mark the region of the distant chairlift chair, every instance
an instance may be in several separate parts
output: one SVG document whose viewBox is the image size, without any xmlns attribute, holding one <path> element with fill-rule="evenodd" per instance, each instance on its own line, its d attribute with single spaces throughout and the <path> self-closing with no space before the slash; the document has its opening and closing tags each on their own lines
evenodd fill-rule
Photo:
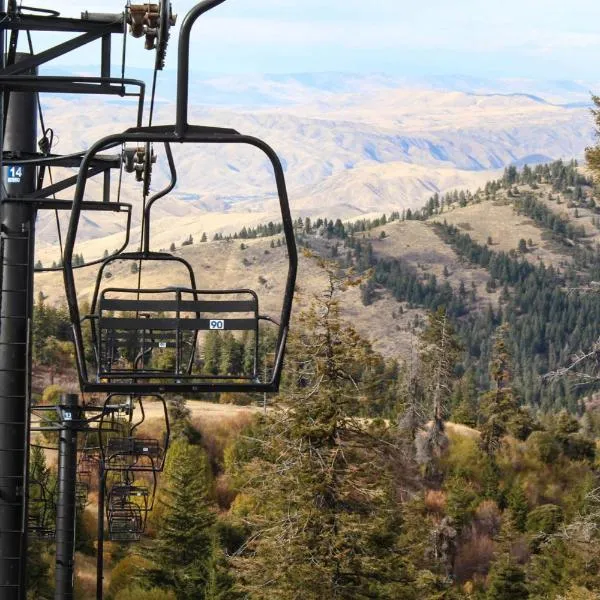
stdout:
<svg viewBox="0 0 600 600">
<path fill-rule="evenodd" d="M 120 436 L 112 436 L 105 440 L 100 435 L 100 450 L 103 461 L 104 469 L 112 471 L 145 472 L 162 472 L 169 443 L 170 433 L 169 420 L 167 406 L 164 398 L 158 395 L 151 396 L 161 404 L 164 421 L 164 434 L 162 440 L 145 437 L 137 435 L 136 429 L 141 426 L 145 419 L 144 397 L 131 397 L 131 404 L 140 409 L 141 417 L 139 421 L 132 423 L 131 427 Z M 106 399 L 99 426 L 102 431 L 105 417 L 109 415 L 109 409 L 118 395 L 112 393 Z"/>
<path fill-rule="evenodd" d="M 108 537 L 111 541 L 128 542 L 139 541 L 145 529 L 146 519 L 147 514 L 150 509 L 148 501 L 149 497 L 148 487 L 124 483 L 115 485 L 108 491 L 107 498 Z"/>
<path fill-rule="evenodd" d="M 55 535 L 55 530 L 54 515 L 56 511 L 56 506 L 54 494 L 49 490 L 39 481 L 32 478 L 29 482 L 29 493 L 28 530 L 29 534 L 40 539 L 53 539 Z"/>
</svg>

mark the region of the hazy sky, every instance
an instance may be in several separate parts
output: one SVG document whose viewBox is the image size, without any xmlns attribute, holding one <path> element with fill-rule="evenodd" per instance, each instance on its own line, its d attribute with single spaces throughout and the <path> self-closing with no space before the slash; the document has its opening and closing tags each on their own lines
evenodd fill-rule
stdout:
<svg viewBox="0 0 600 600">
<path fill-rule="evenodd" d="M 193 35 L 193 66 L 196 70 L 227 73 L 335 71 L 358 72 L 384 72 L 396 75 L 442 75 L 455 74 L 498 77 L 530 77 L 600 80 L 600 2 L 596 0 L 456 0 L 429 0 L 425 2 L 396 0 L 229 0 L 199 21 Z M 81 11 L 121 12 L 123 4 L 110 0 L 44 0 L 33 4 L 59 10 L 66 16 L 75 16 Z M 143 41 L 129 37 L 127 43 L 131 66 L 152 66 L 152 56 L 143 50 Z M 173 9 L 181 18 L 193 4 L 188 0 L 173 0 Z M 63 60 L 70 64 L 86 64 L 90 51 Z M 167 68 L 175 68 L 174 39 L 168 57 Z M 44 34 L 36 33 L 33 41 L 41 48 L 48 40 Z"/>
</svg>

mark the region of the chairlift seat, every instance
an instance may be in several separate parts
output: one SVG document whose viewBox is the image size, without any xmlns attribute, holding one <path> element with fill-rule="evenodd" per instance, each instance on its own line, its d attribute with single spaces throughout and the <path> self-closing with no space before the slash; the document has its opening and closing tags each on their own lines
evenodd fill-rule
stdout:
<svg viewBox="0 0 600 600">
<path fill-rule="evenodd" d="M 88 502 L 89 487 L 87 483 L 83 481 L 78 480 L 76 483 L 75 497 L 76 505 L 80 510 L 84 509 Z"/>
<path fill-rule="evenodd" d="M 53 539 L 55 536 L 55 527 L 53 522 L 52 515 L 56 508 L 54 495 L 50 493 L 42 483 L 34 479 L 29 482 L 30 491 L 27 528 L 29 533 L 39 539 Z M 34 488 L 37 488 L 37 493 L 32 493 Z"/>
<path fill-rule="evenodd" d="M 140 485 L 134 485 L 130 483 L 115 484 L 108 492 L 107 505 L 107 513 L 109 529 L 109 539 L 116 541 L 138 541 L 145 529 L 146 516 L 150 508 L 148 503 L 149 491 L 147 487 Z"/>
<path fill-rule="evenodd" d="M 195 364 L 196 342 L 199 334 L 214 331 L 249 331 L 254 333 L 255 359 L 258 351 L 259 323 L 262 318 L 259 314 L 258 297 L 254 291 L 245 289 L 227 290 L 200 290 L 174 287 L 165 289 L 146 289 L 106 288 L 100 293 L 95 314 L 91 315 L 98 363 L 98 376 L 100 380 L 116 382 L 175 379 L 180 381 L 192 379 L 210 379 L 216 377 L 199 373 Z M 256 359 L 252 372 L 233 376 L 215 376 L 219 379 L 255 380 L 257 375 Z M 160 350 L 172 350 L 172 360 L 161 365 L 151 360 Z"/>
<path fill-rule="evenodd" d="M 145 528 L 145 520 L 142 514 L 141 508 L 136 504 L 132 502 L 125 502 L 120 505 L 109 508 L 108 515 L 108 530 L 110 541 L 131 542 L 139 541 Z"/>
<path fill-rule="evenodd" d="M 125 438 L 113 438 L 109 440 L 106 448 L 105 463 L 106 470 L 126 471 L 158 471 L 162 470 L 164 451 L 158 440 L 146 438 L 127 437 Z"/>
</svg>

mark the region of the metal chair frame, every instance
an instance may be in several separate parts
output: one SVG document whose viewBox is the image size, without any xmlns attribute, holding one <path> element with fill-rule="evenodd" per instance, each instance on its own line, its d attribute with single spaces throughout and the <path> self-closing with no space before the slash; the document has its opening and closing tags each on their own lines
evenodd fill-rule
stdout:
<svg viewBox="0 0 600 600">
<path fill-rule="evenodd" d="M 154 439 L 140 437 L 136 436 L 136 430 L 145 420 L 144 402 L 142 397 L 136 398 L 141 414 L 141 419 L 135 423 L 131 420 L 131 425 L 124 436 L 112 437 L 105 441 L 102 436 L 99 436 L 100 452 L 105 471 L 140 472 L 148 472 L 157 473 L 163 470 L 170 439 L 170 426 L 166 402 L 161 395 L 153 395 L 152 397 L 162 403 L 165 429 L 162 441 Z M 104 418 L 109 414 L 103 409 L 99 423 L 99 429 L 103 428 Z M 119 394 L 110 394 L 105 401 L 105 407 L 115 398 Z"/>
<path fill-rule="evenodd" d="M 107 136 L 91 146 L 81 163 L 64 250 L 63 271 L 67 298 L 73 330 L 80 386 L 83 392 L 159 393 L 164 392 L 268 392 L 277 391 L 280 384 L 285 346 L 288 333 L 298 262 L 293 223 L 290 211 L 282 164 L 274 150 L 263 141 L 255 137 L 243 135 L 232 129 L 189 125 L 188 119 L 189 77 L 189 57 L 191 29 L 198 18 L 226 0 L 205 0 L 194 7 L 186 16 L 181 27 L 179 40 L 176 120 L 174 125 L 131 128 L 121 133 Z M 140 144 L 164 144 L 168 151 L 169 161 L 172 165 L 169 145 L 173 143 L 188 144 L 239 144 L 252 146 L 263 152 L 270 161 L 274 172 L 288 256 L 288 271 L 280 317 L 278 323 L 274 319 L 264 318 L 278 325 L 279 331 L 274 354 L 276 359 L 269 380 L 261 381 L 258 372 L 253 380 L 192 378 L 177 376 L 163 380 L 157 380 L 147 377 L 143 380 L 135 376 L 129 381 L 116 381 L 111 378 L 90 377 L 86 362 L 82 331 L 82 321 L 79 311 L 73 268 L 73 255 L 86 186 L 86 173 L 90 164 L 98 153 L 130 142 Z M 172 188 L 174 172 L 172 168 L 172 180 L 167 189 Z M 244 290 L 224 290 L 230 293 L 239 292 Z M 144 252 L 148 252 L 148 235 Z M 145 226 L 148 232 L 149 219 Z M 158 196 L 166 195 L 164 190 Z"/>
</svg>

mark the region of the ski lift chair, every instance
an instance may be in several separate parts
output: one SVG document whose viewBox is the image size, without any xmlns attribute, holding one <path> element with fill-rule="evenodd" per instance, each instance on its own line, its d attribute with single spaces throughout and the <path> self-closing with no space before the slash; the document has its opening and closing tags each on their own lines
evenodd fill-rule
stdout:
<svg viewBox="0 0 600 600">
<path fill-rule="evenodd" d="M 101 139 L 90 148 L 82 162 L 76 188 L 63 257 L 65 287 L 73 331 L 80 386 L 83 392 L 101 392 L 151 394 L 166 392 L 271 392 L 279 389 L 297 270 L 297 252 L 283 169 L 280 160 L 272 148 L 260 139 L 241 134 L 232 129 L 189 125 L 188 121 L 189 61 L 191 27 L 201 15 L 220 4 L 225 0 L 205 0 L 193 8 L 184 19 L 179 36 L 177 96 L 175 125 L 138 127 Z M 164 144 L 172 175 L 171 185 L 146 205 L 143 233 L 143 250 L 139 253 L 120 254 L 120 259 L 164 261 L 168 267 L 178 258 L 165 253 L 149 252 L 149 225 L 151 204 L 174 187 L 176 178 L 170 146 L 174 143 L 186 144 L 227 145 L 238 144 L 255 147 L 266 155 L 273 168 L 288 258 L 288 268 L 281 312 L 277 317 L 260 314 L 258 293 L 249 289 L 197 289 L 190 266 L 190 287 L 167 283 L 160 289 L 116 287 L 101 290 L 99 278 L 91 313 L 81 318 L 73 268 L 74 250 L 86 188 L 86 169 L 97 153 L 125 144 Z M 213 374 L 202 369 L 201 361 L 195 360 L 197 340 L 208 336 L 211 331 L 251 332 L 254 336 L 254 364 L 243 373 Z M 274 363 L 269 375 L 259 367 L 259 334 L 267 324 L 276 325 L 277 335 L 272 351 Z M 88 365 L 89 348 L 84 343 L 81 323 L 91 322 L 96 365 Z M 158 366 L 153 356 L 161 351 L 170 351 L 173 359 Z M 164 277 L 168 280 L 169 272 L 165 269 Z"/>
<path fill-rule="evenodd" d="M 75 503 L 78 510 L 82 511 L 88 503 L 89 487 L 88 483 L 84 481 L 78 479 L 76 482 L 75 495 Z"/>
<path fill-rule="evenodd" d="M 96 458 L 84 451 L 79 454 L 79 458 L 77 464 L 77 469 L 76 473 L 78 481 L 87 486 L 88 491 L 91 486 L 93 475 L 98 472 L 98 462 Z"/>
<path fill-rule="evenodd" d="M 133 411 L 124 403 L 114 404 L 113 399 L 113 395 L 109 395 L 106 399 L 101 412 L 96 428 L 89 430 L 86 439 L 86 447 L 85 452 L 87 453 L 89 447 L 89 456 L 93 461 L 105 458 L 103 450 L 113 439 L 121 439 L 129 436 L 133 423 Z"/>
<path fill-rule="evenodd" d="M 162 440 L 139 436 L 136 431 L 145 420 L 144 398 L 140 396 L 131 399 L 140 410 L 140 419 L 132 425 L 126 435 L 110 437 L 105 443 L 101 437 L 100 449 L 105 469 L 115 471 L 132 471 L 139 472 L 150 471 L 155 473 L 163 470 L 165 458 L 169 443 L 170 432 L 168 412 L 166 402 L 162 396 L 156 395 L 152 397 L 161 404 L 165 430 Z M 105 407 L 114 400 L 115 394 L 108 396 L 105 402 Z M 101 415 L 100 428 L 102 428 L 102 421 L 107 413 L 106 407 Z"/>
<path fill-rule="evenodd" d="M 148 504 L 149 492 L 147 487 L 128 483 L 123 483 L 112 486 L 107 495 L 107 514 L 109 539 L 113 541 L 127 542 L 138 541 L 145 529 L 147 513 L 150 509 Z"/>
<path fill-rule="evenodd" d="M 110 541 L 127 542 L 135 542 L 139 541 L 144 530 L 143 518 L 141 510 L 137 504 L 129 502 L 124 502 L 108 511 L 108 537 Z"/>
</svg>

